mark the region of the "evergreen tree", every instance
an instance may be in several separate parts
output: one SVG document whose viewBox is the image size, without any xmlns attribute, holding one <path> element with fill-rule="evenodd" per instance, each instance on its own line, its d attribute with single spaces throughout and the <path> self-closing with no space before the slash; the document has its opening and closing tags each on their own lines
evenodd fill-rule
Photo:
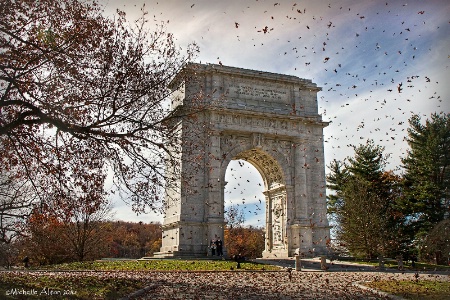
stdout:
<svg viewBox="0 0 450 300">
<path fill-rule="evenodd" d="M 419 240 L 427 234 L 431 228 L 444 219 L 449 218 L 450 169 L 450 114 L 440 113 L 442 114 L 434 114 L 422 124 L 420 116 L 416 115 L 410 117 L 407 141 L 410 147 L 405 158 L 401 159 L 405 170 L 404 178 L 405 188 L 404 198 L 402 202 L 402 207 L 408 217 L 408 226 L 412 234 Z"/>
<path fill-rule="evenodd" d="M 327 188 L 336 192 L 327 196 L 327 209 L 329 214 L 334 215 L 337 211 L 343 204 L 342 193 L 341 188 L 348 176 L 348 171 L 345 167 L 344 163 L 335 159 L 328 166 L 331 171 L 327 176 Z"/>
<path fill-rule="evenodd" d="M 345 245 L 352 255 L 369 258 L 373 258 L 381 254 L 385 255 L 397 253 L 404 242 L 402 238 L 402 215 L 396 211 L 396 201 L 399 194 L 398 185 L 399 177 L 384 170 L 386 158 L 383 154 L 384 148 L 374 145 L 374 141 L 370 140 L 364 145 L 354 146 L 355 156 L 347 158 L 344 162 L 334 161 L 330 164 L 331 173 L 327 175 L 328 187 L 336 193 L 329 196 L 329 212 L 333 214 L 338 224 L 337 232 L 338 238 Z"/>
</svg>

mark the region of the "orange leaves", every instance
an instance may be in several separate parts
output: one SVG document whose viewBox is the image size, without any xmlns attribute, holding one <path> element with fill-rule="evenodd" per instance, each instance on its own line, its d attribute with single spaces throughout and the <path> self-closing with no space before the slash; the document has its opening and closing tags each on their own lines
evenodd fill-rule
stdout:
<svg viewBox="0 0 450 300">
<path fill-rule="evenodd" d="M 239 227 L 232 228 L 228 228 L 225 232 L 224 242 L 228 253 L 228 256 L 232 257 L 234 255 L 240 255 L 247 258 L 251 258 L 260 257 L 264 248 L 264 230 L 258 228 L 252 227 L 247 228 Z"/>
<path fill-rule="evenodd" d="M 40 212 L 37 210 L 35 210 L 28 219 L 28 223 L 33 226 L 58 226 L 62 223 L 56 217 L 52 215 L 47 212 Z"/>
</svg>

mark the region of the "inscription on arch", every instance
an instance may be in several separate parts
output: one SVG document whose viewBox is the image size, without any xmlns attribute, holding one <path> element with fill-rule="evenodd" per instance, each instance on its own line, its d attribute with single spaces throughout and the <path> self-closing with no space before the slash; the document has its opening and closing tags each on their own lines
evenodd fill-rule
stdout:
<svg viewBox="0 0 450 300">
<path fill-rule="evenodd" d="M 287 90 L 282 88 L 261 86 L 235 83 L 232 83 L 228 85 L 227 93 L 232 97 L 253 98 L 264 100 L 274 100 L 278 102 L 282 102 L 287 103 L 289 99 Z"/>
</svg>

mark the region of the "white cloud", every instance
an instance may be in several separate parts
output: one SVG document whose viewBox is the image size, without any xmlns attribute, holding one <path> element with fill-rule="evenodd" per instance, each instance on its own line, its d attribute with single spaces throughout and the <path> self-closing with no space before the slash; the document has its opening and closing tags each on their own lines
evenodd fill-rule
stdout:
<svg viewBox="0 0 450 300">
<path fill-rule="evenodd" d="M 115 203 L 112 211 L 114 212 L 114 220 L 126 221 L 133 222 L 141 222 L 141 221 L 145 223 L 158 222 L 162 223 L 163 219 L 163 215 L 154 212 L 139 214 L 139 215 L 132 211 L 131 206 L 125 203 L 119 199 L 113 202 Z"/>
</svg>

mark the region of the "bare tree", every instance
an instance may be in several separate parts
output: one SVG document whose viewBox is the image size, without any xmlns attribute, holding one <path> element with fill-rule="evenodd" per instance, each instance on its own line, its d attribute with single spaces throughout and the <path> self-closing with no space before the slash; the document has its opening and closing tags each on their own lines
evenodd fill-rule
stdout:
<svg viewBox="0 0 450 300">
<path fill-rule="evenodd" d="M 241 208 L 240 210 L 238 205 L 232 205 L 227 208 L 227 209 L 225 213 L 225 220 L 227 223 L 229 228 L 231 229 L 234 227 L 241 227 L 245 221 L 244 213 L 242 209 Z"/>
<path fill-rule="evenodd" d="M 9 244 L 17 237 L 23 235 L 23 226 L 25 222 L 25 217 L 29 215 L 33 206 L 36 201 L 36 197 L 27 181 L 17 180 L 13 175 L 1 173 L 0 176 L 0 244 Z"/>
<path fill-rule="evenodd" d="M 110 203 L 105 202 L 94 209 L 88 205 L 77 205 L 72 213 L 70 218 L 63 219 L 64 229 L 62 232 L 63 235 L 62 240 L 66 240 L 69 252 L 73 255 L 76 260 L 81 261 L 88 259 L 93 259 L 97 258 L 97 254 L 106 252 L 106 249 L 101 249 L 107 247 L 107 243 L 105 241 L 108 237 L 106 233 L 106 223 L 112 216 Z"/>
</svg>

